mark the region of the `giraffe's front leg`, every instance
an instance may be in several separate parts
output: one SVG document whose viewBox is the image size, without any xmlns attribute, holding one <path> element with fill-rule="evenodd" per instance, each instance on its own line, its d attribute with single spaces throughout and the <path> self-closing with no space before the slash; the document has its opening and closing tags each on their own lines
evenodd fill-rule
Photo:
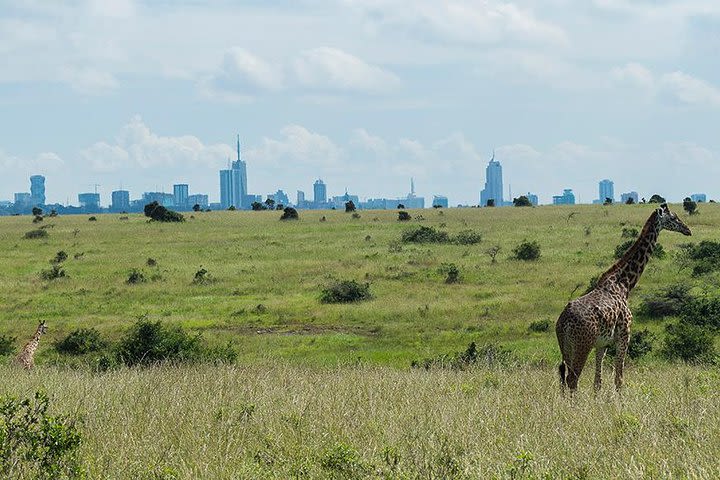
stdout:
<svg viewBox="0 0 720 480">
<path fill-rule="evenodd" d="M 616 349 L 615 366 L 615 383 L 617 391 L 621 389 L 623 382 L 623 374 L 625 358 L 629 345 L 630 327 L 632 320 L 632 316 L 628 309 L 625 317 L 618 322 L 615 334 Z"/>
</svg>

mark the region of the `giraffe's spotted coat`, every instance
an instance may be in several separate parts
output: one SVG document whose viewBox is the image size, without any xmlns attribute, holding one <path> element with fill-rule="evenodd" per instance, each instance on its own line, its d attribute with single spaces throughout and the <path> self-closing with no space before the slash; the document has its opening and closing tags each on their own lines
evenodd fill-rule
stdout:
<svg viewBox="0 0 720 480">
<path fill-rule="evenodd" d="M 39 345 L 40 337 L 46 332 L 47 328 L 45 321 L 42 321 L 38 326 L 33 337 L 23 348 L 15 359 L 15 363 L 26 369 L 31 369 L 34 365 L 34 355 Z"/>
<path fill-rule="evenodd" d="M 596 357 L 595 387 L 599 390 L 601 383 L 601 366 L 608 346 L 615 344 L 617 352 L 615 359 L 615 380 L 616 388 L 620 389 L 623 379 L 624 361 L 628 346 L 632 316 L 627 300 L 630 292 L 636 285 L 655 247 L 660 231 L 664 229 L 679 232 L 685 235 L 691 235 L 690 229 L 670 210 L 666 204 L 662 204 L 648 219 L 638 239 L 619 261 L 600 277 L 594 289 L 588 293 L 568 303 L 556 323 L 556 333 L 563 360 L 559 367 L 561 385 L 564 389 L 566 385 L 572 391 L 576 390 L 579 377 L 591 351 L 595 349 Z"/>
</svg>

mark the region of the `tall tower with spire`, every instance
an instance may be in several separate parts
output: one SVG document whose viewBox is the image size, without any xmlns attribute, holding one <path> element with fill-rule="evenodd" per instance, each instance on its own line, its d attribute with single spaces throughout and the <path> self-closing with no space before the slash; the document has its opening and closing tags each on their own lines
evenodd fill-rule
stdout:
<svg viewBox="0 0 720 480">
<path fill-rule="evenodd" d="M 495 161 L 495 153 L 493 149 L 493 155 L 486 169 L 486 177 L 485 188 L 481 191 L 480 200 L 480 206 L 487 206 L 489 200 L 493 200 L 495 206 L 503 206 L 503 190 L 502 167 L 499 161 Z"/>
<path fill-rule="evenodd" d="M 246 162 L 242 160 L 241 156 L 240 137 L 238 133 L 237 138 L 237 159 L 230 164 L 227 170 L 220 170 L 220 190 L 221 204 L 223 208 L 228 208 L 233 205 L 236 208 L 248 208 L 247 201 L 248 194 L 247 185 L 247 173 Z"/>
</svg>

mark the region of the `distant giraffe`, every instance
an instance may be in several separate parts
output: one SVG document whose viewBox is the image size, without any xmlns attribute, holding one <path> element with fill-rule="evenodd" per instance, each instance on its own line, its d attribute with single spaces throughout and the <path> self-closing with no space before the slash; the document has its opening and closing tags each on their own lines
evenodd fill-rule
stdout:
<svg viewBox="0 0 720 480">
<path fill-rule="evenodd" d="M 599 390 L 601 386 L 601 366 L 608 346 L 615 343 L 617 352 L 615 359 L 615 383 L 617 390 L 622 387 L 624 362 L 628 347 L 632 315 L 627 302 L 630 291 L 635 287 L 655 247 L 660 231 L 664 229 L 681 233 L 688 236 L 692 234 L 690 230 L 664 203 L 650 215 L 639 237 L 622 258 L 600 277 L 595 287 L 588 293 L 568 303 L 558 320 L 556 326 L 556 333 L 563 360 L 559 366 L 560 381 L 562 390 L 567 386 L 571 392 L 576 390 L 579 378 L 591 350 L 595 347 L 596 353 L 595 389 Z"/>
<path fill-rule="evenodd" d="M 38 347 L 41 335 L 45 333 L 47 329 L 45 321 L 42 321 L 38 326 L 33 337 L 23 348 L 19 354 L 15 359 L 15 363 L 27 369 L 31 369 L 34 365 L 34 355 Z"/>
</svg>

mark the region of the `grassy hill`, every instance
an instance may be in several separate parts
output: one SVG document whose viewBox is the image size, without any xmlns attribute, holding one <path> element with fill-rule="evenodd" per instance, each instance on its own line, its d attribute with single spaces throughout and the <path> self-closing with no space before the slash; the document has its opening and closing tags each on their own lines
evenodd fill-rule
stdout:
<svg viewBox="0 0 720 480">
<path fill-rule="evenodd" d="M 362 211 L 357 219 L 344 212 L 302 211 L 300 222 L 280 222 L 280 212 L 228 212 L 192 213 L 183 224 L 150 223 L 141 215 L 97 215 L 97 221 L 89 221 L 87 216 L 60 216 L 32 225 L 30 217 L 0 217 L 0 249 L 3 253 L 0 274 L 0 334 L 16 336 L 18 347 L 30 337 L 39 319 L 48 320 L 49 333 L 40 346 L 38 362 L 61 360 L 50 345 L 78 327 L 95 327 L 107 338 L 116 338 L 141 315 L 202 332 L 211 342 L 234 342 L 241 364 L 259 364 L 280 360 L 303 365 L 331 365 L 364 362 L 405 367 L 413 360 L 465 348 L 469 342 L 502 344 L 522 359 L 556 362 L 559 357 L 552 325 L 568 299 L 583 293 L 590 279 L 610 266 L 624 226 L 640 229 L 654 206 L 646 205 L 583 206 L 561 207 L 458 209 L 411 211 L 414 220 L 399 223 L 395 211 Z M 652 259 L 630 302 L 636 306 L 644 293 L 690 277 L 672 258 L 678 243 L 715 238 L 720 221 L 720 207 L 707 203 L 691 218 L 674 205 L 695 233 L 690 239 L 667 231 L 659 239 L 668 254 L 664 259 Z M 356 304 L 326 305 L 319 301 L 321 289 L 336 278 L 368 282 L 374 299 Z M 401 243 L 402 232 L 423 225 L 454 235 L 468 229 L 482 234 L 482 242 L 473 245 Z M 510 259 L 514 246 L 526 239 L 541 244 L 541 259 L 529 262 Z M 44 281 L 40 274 L 60 250 L 66 252 L 65 278 Z M 444 263 L 459 267 L 461 282 L 445 284 Z M 551 322 L 550 332 L 530 332 L 527 327 L 538 320 Z M 24 233 L 42 226 L 49 236 L 43 239 L 23 239 Z M 134 268 L 144 274 L 145 283 L 127 284 L 127 280 Z M 635 325 L 661 331 L 660 323 L 637 318 Z M 211 281 L 194 283 L 194 275 L 205 268 Z M 494 265 L 487 252 L 493 246 L 501 247 Z M 149 257 L 158 265 L 147 266 Z"/>
</svg>

